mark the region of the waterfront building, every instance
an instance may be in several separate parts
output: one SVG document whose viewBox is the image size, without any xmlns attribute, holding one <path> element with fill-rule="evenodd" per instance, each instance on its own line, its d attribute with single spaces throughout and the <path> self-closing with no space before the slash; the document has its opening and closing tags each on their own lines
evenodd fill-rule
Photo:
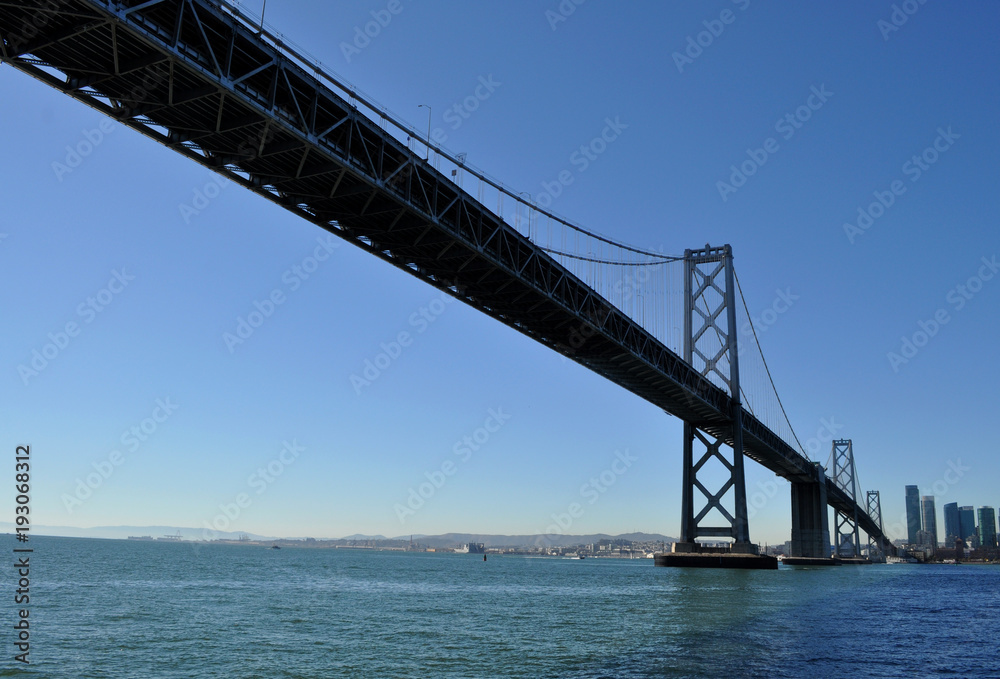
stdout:
<svg viewBox="0 0 1000 679">
<path fill-rule="evenodd" d="M 921 528 L 921 521 L 919 495 L 919 490 L 917 486 L 913 485 L 909 485 L 905 487 L 905 500 L 907 524 L 907 543 L 913 545 L 919 544 L 917 534 Z"/>
<path fill-rule="evenodd" d="M 979 541 L 982 548 L 991 548 L 997 546 L 997 536 L 996 515 L 994 509 L 988 506 L 982 506 L 977 510 L 979 526 Z"/>
<path fill-rule="evenodd" d="M 964 538 L 961 532 L 960 526 L 959 513 L 957 502 L 951 502 L 943 506 L 945 545 L 952 546 L 957 538 Z"/>
<path fill-rule="evenodd" d="M 932 544 L 936 547 L 938 542 L 936 520 L 935 497 L 932 495 L 928 496 L 921 496 L 920 504 L 921 528 L 932 536 L 932 541 L 923 543 L 924 544 Z"/>
</svg>

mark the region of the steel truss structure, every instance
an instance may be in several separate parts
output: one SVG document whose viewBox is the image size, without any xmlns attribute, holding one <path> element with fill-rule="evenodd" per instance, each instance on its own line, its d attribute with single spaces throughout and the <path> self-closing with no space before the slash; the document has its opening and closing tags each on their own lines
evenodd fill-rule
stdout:
<svg viewBox="0 0 1000 679">
<path fill-rule="evenodd" d="M 731 396 L 731 427 L 725 439 L 700 431 L 693 423 L 685 422 L 683 437 L 683 469 L 681 542 L 690 543 L 701 537 L 731 537 L 735 544 L 749 544 L 749 537 L 743 457 L 743 410 L 740 400 L 735 294 L 732 249 L 727 245 L 715 248 L 708 246 L 702 250 L 686 250 L 684 258 L 684 359 L 707 377 L 712 376 L 723 383 Z M 727 473 L 721 486 L 712 493 L 699 478 L 699 472 L 713 459 L 721 463 Z M 727 526 L 705 526 L 701 523 L 713 509 L 727 522 Z M 704 497 L 705 503 L 695 515 L 695 488 Z M 723 498 L 733 490 L 732 513 L 723 505 Z M 721 450 L 726 441 L 731 441 L 731 455 L 727 458 Z M 696 462 L 694 456 L 695 440 L 704 450 Z"/>
<path fill-rule="evenodd" d="M 832 471 L 831 480 L 853 501 L 849 511 L 843 511 L 839 508 L 835 509 L 835 536 L 836 553 L 839 557 L 860 558 L 859 517 L 858 506 L 856 500 L 856 488 L 857 484 L 852 441 L 848 439 L 832 440 Z"/>
<path fill-rule="evenodd" d="M 878 527 L 880 529 L 881 537 L 877 537 L 869 534 L 868 539 L 868 551 L 869 557 L 873 560 L 883 561 L 887 553 L 886 545 L 887 541 L 884 535 L 882 513 L 880 502 L 880 492 L 877 490 L 867 491 L 867 514 Z"/>
<path fill-rule="evenodd" d="M 683 485 L 681 499 L 681 542 L 693 542 L 699 537 L 730 537 L 738 544 L 749 544 L 750 536 L 747 514 L 746 482 L 743 471 L 743 407 L 740 403 L 740 378 L 739 355 L 736 344 L 736 302 L 733 269 L 733 250 L 727 245 L 722 247 L 705 246 L 704 250 L 687 250 L 684 254 L 684 360 L 707 377 L 712 376 L 723 383 L 731 396 L 731 426 L 725 439 L 701 432 L 694 424 L 684 421 L 684 438 Z M 697 475 L 711 459 L 719 461 L 729 474 L 716 492 L 709 491 Z M 704 526 L 700 523 L 714 508 L 729 525 L 725 526 Z M 695 488 L 704 496 L 705 505 L 695 515 Z M 732 513 L 723 504 L 723 496 L 733 490 Z M 727 441 L 731 441 L 732 454 L 728 459 L 720 450 Z M 705 449 L 696 462 L 694 458 L 695 440 Z"/>
</svg>

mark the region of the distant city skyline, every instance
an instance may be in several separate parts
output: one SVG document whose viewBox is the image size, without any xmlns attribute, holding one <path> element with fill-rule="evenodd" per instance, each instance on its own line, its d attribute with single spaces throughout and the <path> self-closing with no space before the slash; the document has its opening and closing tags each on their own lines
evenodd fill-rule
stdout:
<svg viewBox="0 0 1000 679">
<path fill-rule="evenodd" d="M 935 495 L 920 495 L 918 485 L 905 485 L 904 490 L 906 512 L 907 544 L 916 545 L 922 544 L 928 539 L 938 546 L 942 544 L 950 547 L 949 541 L 957 537 L 962 539 L 968 548 L 978 546 L 968 544 L 971 537 L 985 546 L 983 542 L 983 521 L 985 517 L 987 536 L 992 536 L 994 547 L 997 543 L 997 510 L 996 506 L 982 505 L 977 507 L 972 505 L 960 505 L 957 500 L 944 504 L 942 508 L 942 517 L 944 524 L 944 532 L 939 532 Z M 922 540 L 920 535 L 926 532 L 929 537 Z M 918 503 L 914 509 L 914 498 Z"/>
</svg>

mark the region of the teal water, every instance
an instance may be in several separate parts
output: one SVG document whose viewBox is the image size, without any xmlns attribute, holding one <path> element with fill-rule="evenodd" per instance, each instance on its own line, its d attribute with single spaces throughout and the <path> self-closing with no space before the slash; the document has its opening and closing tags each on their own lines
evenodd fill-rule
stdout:
<svg viewBox="0 0 1000 679">
<path fill-rule="evenodd" d="M 31 666 L 25 670 L 13 661 L 13 568 L 3 577 L 1 676 L 68 677 L 244 677 L 251 678 L 390 677 L 874 677 L 924 676 L 993 677 L 1000 675 L 998 624 L 1000 567 L 904 565 L 751 571 L 656 569 L 650 560 L 576 560 L 463 555 L 223 546 L 32 537 Z"/>
</svg>

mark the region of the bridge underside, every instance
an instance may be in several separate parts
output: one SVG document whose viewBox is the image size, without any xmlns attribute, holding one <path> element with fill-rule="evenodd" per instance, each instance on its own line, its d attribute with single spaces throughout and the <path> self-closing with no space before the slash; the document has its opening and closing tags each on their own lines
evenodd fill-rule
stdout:
<svg viewBox="0 0 1000 679">
<path fill-rule="evenodd" d="M 436 170 L 361 111 L 350 93 L 305 68 L 231 12 L 206 0 L 24 0 L 0 3 L 2 60 L 424 281 L 593 370 L 675 416 L 732 444 L 732 403 L 729 396 L 564 267 Z M 743 453 L 790 481 L 810 481 L 814 475 L 812 464 L 748 412 L 743 413 Z M 848 509 L 852 502 L 834 487 L 827 487 L 830 504 Z"/>
</svg>

